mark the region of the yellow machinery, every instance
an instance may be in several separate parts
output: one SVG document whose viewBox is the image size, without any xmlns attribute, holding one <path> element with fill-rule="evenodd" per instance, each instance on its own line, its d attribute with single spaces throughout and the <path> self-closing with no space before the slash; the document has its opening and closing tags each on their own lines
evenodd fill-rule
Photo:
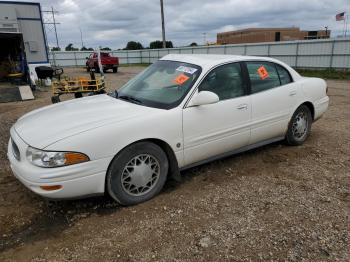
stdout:
<svg viewBox="0 0 350 262">
<path fill-rule="evenodd" d="M 101 94 L 105 93 L 105 84 L 104 77 L 98 78 L 96 80 L 94 74 L 92 74 L 90 79 L 85 77 L 81 77 L 77 79 L 73 79 L 67 78 L 57 81 L 52 81 L 52 103 L 56 103 L 60 102 L 60 95 L 65 94 L 74 94 L 75 98 L 79 98 L 83 96 L 84 93 L 90 95 Z"/>
</svg>

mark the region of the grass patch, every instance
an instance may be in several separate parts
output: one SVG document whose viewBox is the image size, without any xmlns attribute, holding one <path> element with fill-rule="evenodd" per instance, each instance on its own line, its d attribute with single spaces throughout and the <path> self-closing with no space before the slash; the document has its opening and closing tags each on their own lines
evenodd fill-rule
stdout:
<svg viewBox="0 0 350 262">
<path fill-rule="evenodd" d="M 297 69 L 297 70 L 302 76 L 309 77 L 316 77 L 326 79 L 348 80 L 350 80 L 350 71 L 340 71 L 332 69 L 320 70 L 315 70 L 301 69 Z"/>
</svg>

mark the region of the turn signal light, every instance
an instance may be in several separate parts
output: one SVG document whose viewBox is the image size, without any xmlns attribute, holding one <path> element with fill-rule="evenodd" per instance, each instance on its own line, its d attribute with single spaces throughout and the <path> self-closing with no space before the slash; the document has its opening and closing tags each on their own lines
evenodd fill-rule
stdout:
<svg viewBox="0 0 350 262">
<path fill-rule="evenodd" d="M 69 165 L 76 164 L 89 161 L 89 159 L 86 155 L 79 153 L 75 153 L 71 152 L 73 153 L 65 153 L 65 165 Z"/>
<path fill-rule="evenodd" d="M 52 191 L 61 189 L 63 187 L 60 185 L 55 185 L 51 186 L 40 186 L 41 189 L 47 191 Z"/>
</svg>

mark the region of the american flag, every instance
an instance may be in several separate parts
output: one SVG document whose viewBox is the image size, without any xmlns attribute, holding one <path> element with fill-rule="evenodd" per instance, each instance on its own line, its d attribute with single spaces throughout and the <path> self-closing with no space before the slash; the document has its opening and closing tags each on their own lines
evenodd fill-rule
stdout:
<svg viewBox="0 0 350 262">
<path fill-rule="evenodd" d="M 345 12 L 343 12 L 336 15 L 336 21 L 340 21 L 345 20 Z"/>
</svg>

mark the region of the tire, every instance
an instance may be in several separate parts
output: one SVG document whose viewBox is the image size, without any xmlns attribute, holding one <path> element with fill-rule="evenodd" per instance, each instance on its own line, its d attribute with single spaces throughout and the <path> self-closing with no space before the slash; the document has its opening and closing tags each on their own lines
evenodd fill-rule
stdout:
<svg viewBox="0 0 350 262">
<path fill-rule="evenodd" d="M 113 67 L 113 73 L 117 73 L 118 71 L 118 67 Z"/>
<path fill-rule="evenodd" d="M 60 101 L 60 100 L 59 96 L 52 96 L 51 99 L 51 101 L 53 104 L 61 102 Z"/>
<path fill-rule="evenodd" d="M 78 93 L 74 93 L 74 97 L 76 98 L 80 98 L 83 97 L 82 93 L 80 92 L 76 92 Z"/>
<path fill-rule="evenodd" d="M 87 65 L 86 70 L 88 72 L 90 72 L 90 69 Z"/>
<path fill-rule="evenodd" d="M 305 105 L 300 105 L 294 113 L 289 123 L 288 130 L 286 136 L 286 140 L 287 144 L 295 146 L 303 144 L 310 134 L 312 122 L 313 121 L 311 112 L 309 108 Z"/>
<path fill-rule="evenodd" d="M 106 91 L 103 89 L 100 90 L 95 92 L 95 94 L 99 95 L 100 94 L 106 94 Z"/>
<path fill-rule="evenodd" d="M 100 70 L 98 65 L 95 65 L 94 69 L 95 67 L 95 73 L 100 73 Z"/>
<path fill-rule="evenodd" d="M 109 195 L 120 204 L 125 206 L 139 204 L 152 198 L 160 192 L 166 182 L 169 165 L 167 157 L 163 150 L 158 145 L 148 142 L 139 142 L 129 146 L 120 152 L 112 161 L 106 176 L 106 188 Z M 135 167 L 137 168 L 135 172 Z"/>
</svg>

